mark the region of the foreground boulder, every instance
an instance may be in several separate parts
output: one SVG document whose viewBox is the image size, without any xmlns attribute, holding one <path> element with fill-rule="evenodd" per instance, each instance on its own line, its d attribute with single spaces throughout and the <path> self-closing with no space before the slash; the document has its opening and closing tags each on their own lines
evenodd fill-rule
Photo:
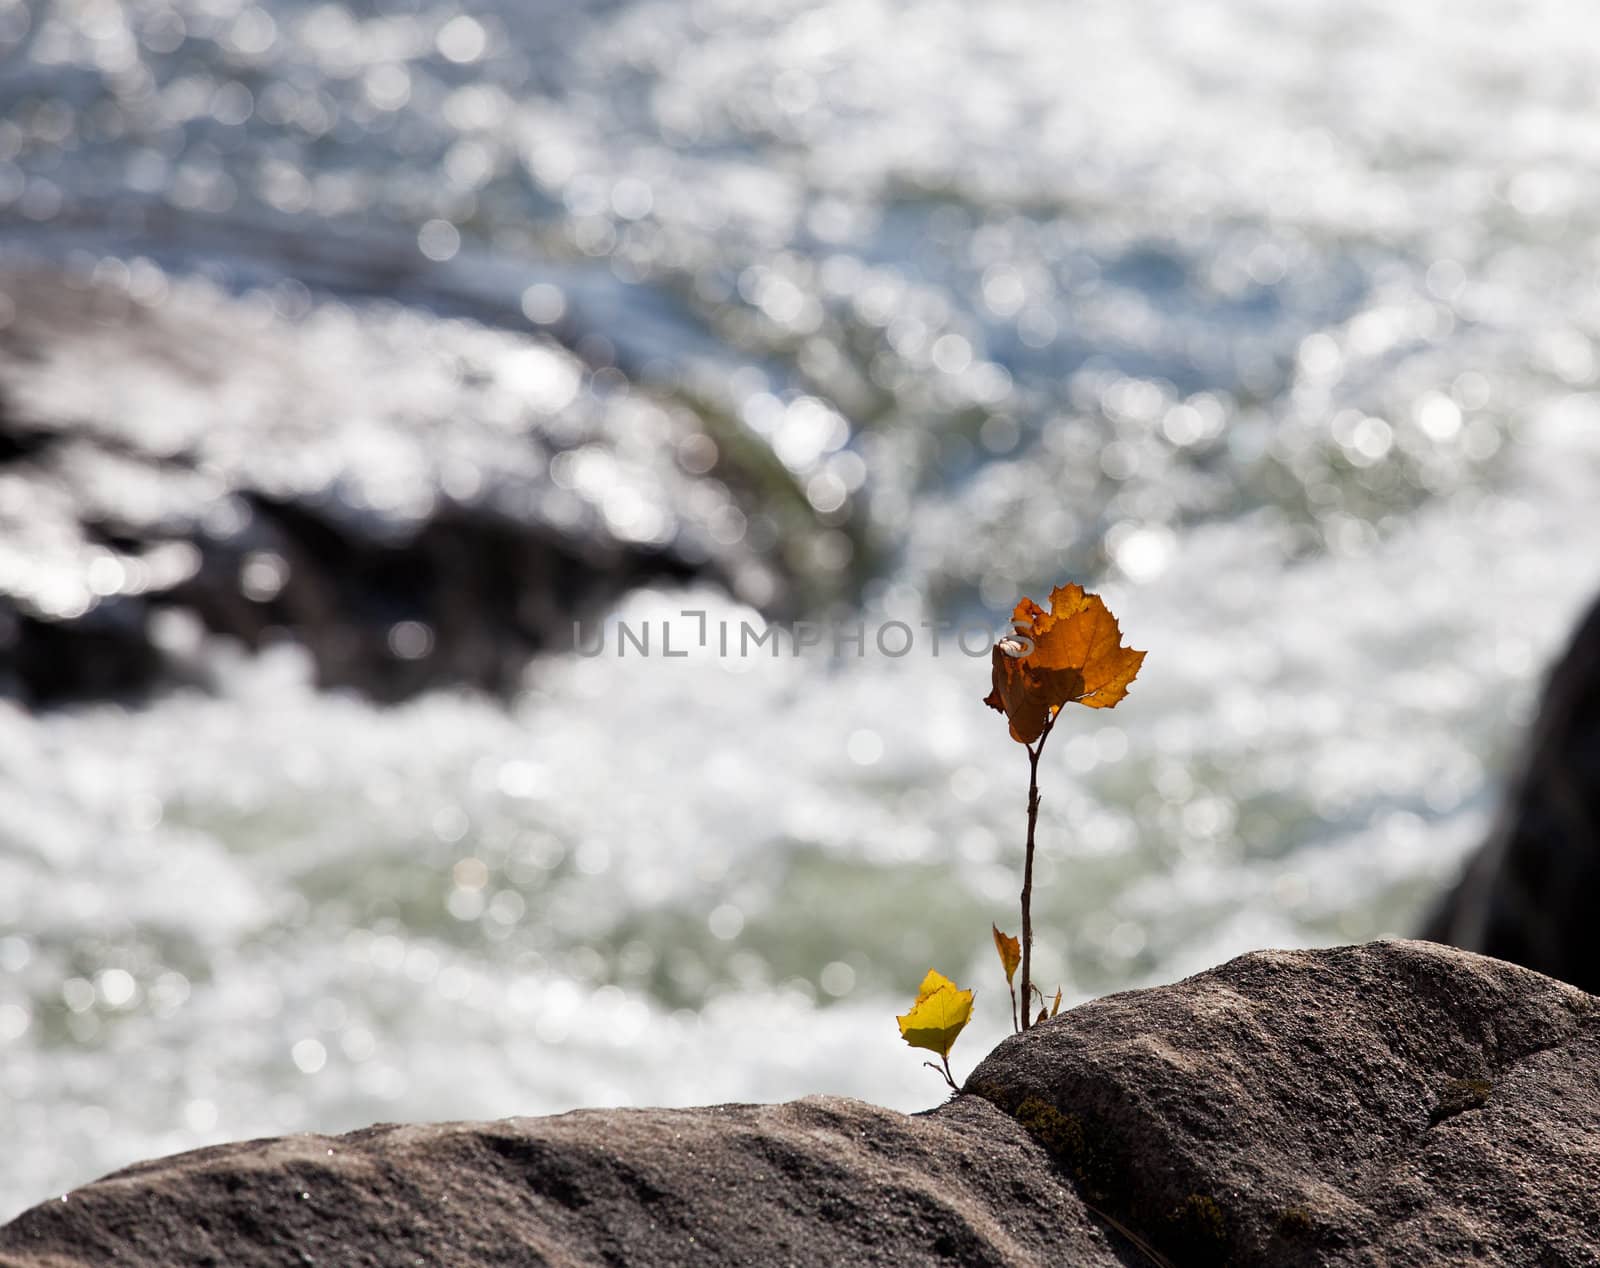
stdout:
<svg viewBox="0 0 1600 1268">
<path fill-rule="evenodd" d="M 1101 1205 L 1181 1264 L 1600 1264 L 1600 1194 L 1592 1180 L 1600 1161 L 1600 1000 L 1522 968 L 1423 942 L 1382 942 L 1327 951 L 1254 953 L 1175 985 L 1095 1000 L 1028 1034 L 1005 1041 L 971 1074 L 966 1087 L 1007 1110 L 1046 1143 L 1087 1200 Z"/>
<path fill-rule="evenodd" d="M 255 1265 L 324 1264 L 353 1268 L 411 1265 L 662 1265 L 905 1264 L 1120 1263 L 1119 1259 L 1039 1147 L 1018 1125 L 981 1099 L 963 1098 L 935 1116 L 909 1117 L 847 1099 L 815 1097 L 788 1104 L 676 1110 L 596 1111 L 495 1123 L 376 1127 L 340 1137 L 302 1136 L 217 1147 L 137 1166 L 25 1214 L 0 1232 L 0 1265 Z"/>
<path fill-rule="evenodd" d="M 1471 860 L 1461 880 L 1427 922 L 1422 936 L 1522 964 L 1592 991 L 1600 991 L 1600 927 L 1593 918 L 1593 899 L 1600 890 L 1600 601 L 1595 600 L 1546 683 L 1516 783 L 1487 842 Z"/>
<path fill-rule="evenodd" d="M 0 1232 L 2 1268 L 198 1264 L 1056 1264 L 1600 1264 L 1600 1000 L 1527 970 L 1430 943 L 1388 942 L 1327 951 L 1254 953 L 1174 985 L 1104 998 L 1002 1043 L 973 1073 L 962 1096 L 913 1118 L 838 1098 L 693 1110 L 602 1111 L 484 1124 L 374 1128 L 342 1137 L 303 1136 L 217 1147 L 131 1168 L 24 1214 Z"/>
</svg>

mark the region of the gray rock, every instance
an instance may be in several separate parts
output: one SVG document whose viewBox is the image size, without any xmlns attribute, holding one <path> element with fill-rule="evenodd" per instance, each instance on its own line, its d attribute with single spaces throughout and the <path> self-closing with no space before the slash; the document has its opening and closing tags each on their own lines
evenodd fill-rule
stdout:
<svg viewBox="0 0 1600 1268">
<path fill-rule="evenodd" d="M 220 1146 L 134 1167 L 29 1211 L 0 1231 L 0 1268 L 72 1268 L 91 1265 L 571 1265 L 896 1264 L 1583 1265 L 1600 1259 L 1600 1000 L 1527 970 L 1431 943 L 1387 942 L 1325 951 L 1253 953 L 1180 983 L 1096 1000 L 1002 1043 L 972 1074 L 962 1096 L 913 1118 L 843 1099 L 817 1097 L 781 1106 L 599 1111 L 494 1123 L 374 1128 L 340 1137 L 304 1136 Z"/>
<path fill-rule="evenodd" d="M 1422 936 L 1522 964 L 1592 991 L 1600 991 L 1600 926 L 1593 917 L 1594 898 L 1600 893 L 1600 603 L 1598 599 L 1583 618 L 1546 684 L 1516 782 L 1489 839 L 1470 862 L 1462 878 L 1426 922 Z"/>
<path fill-rule="evenodd" d="M 909 1117 L 843 1098 L 814 1097 L 785 1105 L 669 1110 L 583 1111 L 558 1117 L 475 1124 L 376 1127 L 341 1137 L 301 1136 L 216 1147 L 130 1168 L 58 1201 L 40 1205 L 0 1231 L 0 1267 L 31 1268 L 101 1265 L 338 1265 L 342 1268 L 397 1268 L 401 1265 L 747 1265 L 1125 1263 L 1026 1133 L 987 1103 L 968 1096 L 932 1116 Z"/>
<path fill-rule="evenodd" d="M 967 1088 L 1009 1111 L 1046 1142 L 1084 1194 L 1180 1264 L 1600 1264 L 1600 1194 L 1591 1181 L 1600 1162 L 1600 1000 L 1522 968 L 1427 943 L 1396 941 L 1326 951 L 1253 953 L 1175 985 L 1102 998 L 999 1046 L 968 1078 Z"/>
</svg>

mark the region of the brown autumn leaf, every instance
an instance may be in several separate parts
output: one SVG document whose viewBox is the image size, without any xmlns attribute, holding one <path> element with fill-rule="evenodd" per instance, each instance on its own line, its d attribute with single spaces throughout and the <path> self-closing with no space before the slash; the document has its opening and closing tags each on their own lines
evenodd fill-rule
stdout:
<svg viewBox="0 0 1600 1268">
<path fill-rule="evenodd" d="M 984 702 L 1007 716 L 1013 738 L 1027 745 L 1038 739 L 1050 720 L 1065 703 L 1079 703 L 1092 708 L 1113 708 L 1126 694 L 1147 653 L 1122 646 L 1119 624 L 1099 596 L 1073 583 L 1053 589 L 1048 612 L 1025 596 L 1012 613 L 1017 635 L 997 642 L 992 654 L 993 689 Z"/>
<path fill-rule="evenodd" d="M 1021 959 L 1020 943 L 1018 939 L 1001 932 L 997 926 L 992 925 L 994 942 L 1009 984 L 1011 984 Z"/>
</svg>

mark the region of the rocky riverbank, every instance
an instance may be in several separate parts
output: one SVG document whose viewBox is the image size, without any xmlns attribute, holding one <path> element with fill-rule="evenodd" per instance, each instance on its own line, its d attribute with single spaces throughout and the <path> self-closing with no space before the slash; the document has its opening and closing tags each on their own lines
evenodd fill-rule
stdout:
<svg viewBox="0 0 1600 1268">
<path fill-rule="evenodd" d="M 0 1231 L 3 1268 L 81 1265 L 278 1264 L 1009 1264 L 1576 1264 L 1600 1262 L 1600 1195 L 1589 1181 L 1600 1160 L 1600 1000 L 1523 968 L 1428 943 L 1384 942 L 1324 951 L 1254 953 L 1180 983 L 1098 999 L 997 1047 L 949 1103 L 911 1118 L 842 1098 L 814 1097 L 785 1105 L 602 1111 L 478 1124 L 381 1126 L 339 1137 L 300 1136 L 227 1145 L 142 1164 L 35 1208 Z"/>
<path fill-rule="evenodd" d="M 201 676 L 194 647 L 219 636 L 251 650 L 286 642 L 304 649 L 320 683 L 394 701 L 433 685 L 463 683 L 498 692 L 516 686 L 531 654 L 571 646 L 573 626 L 642 584 L 701 579 L 773 614 L 843 586 L 851 547 L 833 522 L 824 523 L 764 440 L 680 386 L 653 384 L 608 341 L 576 339 L 480 304 L 474 320 L 364 299 L 313 298 L 304 285 L 284 279 L 241 294 L 141 262 L 70 269 L 0 262 L 0 692 L 32 704 L 123 695 Z"/>
</svg>

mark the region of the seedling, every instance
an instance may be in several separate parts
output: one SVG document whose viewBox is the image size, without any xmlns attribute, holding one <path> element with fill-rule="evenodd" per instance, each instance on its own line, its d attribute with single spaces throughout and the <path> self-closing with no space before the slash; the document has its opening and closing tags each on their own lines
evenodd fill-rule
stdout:
<svg viewBox="0 0 1600 1268">
<path fill-rule="evenodd" d="M 984 702 L 1007 716 L 1011 737 L 1026 748 L 1030 770 L 1022 889 L 1020 895 L 1021 941 L 992 926 L 993 938 L 1010 990 L 1014 1032 L 1020 1033 L 1059 1012 L 1063 996 L 1059 987 L 1050 1003 L 1032 981 L 1032 888 L 1040 794 L 1037 775 L 1044 746 L 1065 704 L 1075 703 L 1095 709 L 1115 707 L 1125 696 L 1147 653 L 1123 646 L 1119 624 L 1099 596 L 1071 583 L 1051 591 L 1049 612 L 1024 596 L 1012 614 L 1013 633 L 1001 639 L 992 651 L 992 689 Z M 972 991 L 957 990 L 953 982 L 930 969 L 910 1012 L 898 1019 L 906 1043 L 938 1053 L 942 1065 L 924 1062 L 942 1073 L 953 1090 L 956 1086 L 947 1064 L 950 1047 L 971 1016 Z M 1039 1011 L 1030 1023 L 1033 997 L 1038 996 Z M 1014 977 L 1021 964 L 1020 997 Z"/>
</svg>

